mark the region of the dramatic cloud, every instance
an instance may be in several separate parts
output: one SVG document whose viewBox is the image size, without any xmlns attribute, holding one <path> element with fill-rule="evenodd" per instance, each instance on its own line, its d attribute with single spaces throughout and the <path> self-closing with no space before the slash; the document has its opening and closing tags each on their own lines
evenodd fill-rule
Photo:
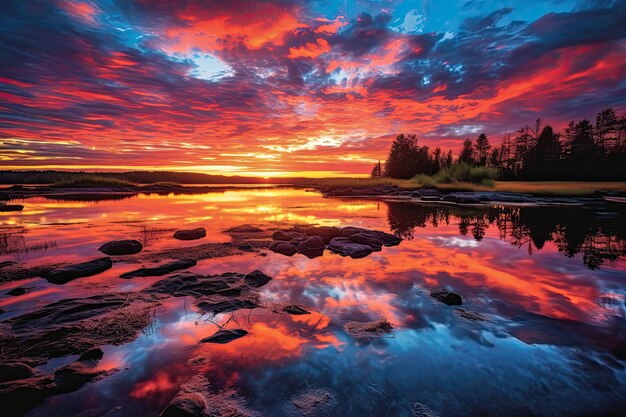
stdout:
<svg viewBox="0 0 626 417">
<path fill-rule="evenodd" d="M 0 162 L 8 168 L 67 167 L 91 169 L 162 168 L 239 174 L 294 175 L 299 171 L 319 175 L 367 174 L 372 162 L 383 159 L 391 139 L 399 132 L 417 133 L 425 145 L 457 149 L 464 138 L 484 131 L 497 142 L 499 136 L 539 117 L 561 129 L 570 119 L 591 118 L 606 106 L 626 111 L 626 32 L 626 3 L 618 1 L 474 1 L 411 2 L 407 1 L 326 1 L 284 0 L 278 1 L 52 0 L 29 0 L 7 3 L 0 18 Z"/>
</svg>

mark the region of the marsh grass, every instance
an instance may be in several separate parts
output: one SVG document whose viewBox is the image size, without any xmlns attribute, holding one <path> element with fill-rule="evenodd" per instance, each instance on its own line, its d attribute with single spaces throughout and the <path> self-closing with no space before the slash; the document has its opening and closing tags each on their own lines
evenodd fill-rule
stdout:
<svg viewBox="0 0 626 417">
<path fill-rule="evenodd" d="M 129 181 L 124 180 L 120 178 L 99 175 L 95 174 L 84 173 L 77 175 L 72 175 L 65 177 L 61 177 L 51 185 L 51 187 L 60 188 L 107 187 L 125 187 L 134 186 L 135 184 Z"/>
</svg>

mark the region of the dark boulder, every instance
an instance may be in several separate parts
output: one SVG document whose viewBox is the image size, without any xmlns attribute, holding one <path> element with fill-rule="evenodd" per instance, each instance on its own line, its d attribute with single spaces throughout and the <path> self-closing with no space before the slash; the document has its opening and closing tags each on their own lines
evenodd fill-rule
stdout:
<svg viewBox="0 0 626 417">
<path fill-rule="evenodd" d="M 91 261 L 57 268 L 44 272 L 41 276 L 53 284 L 63 284 L 75 279 L 95 275 L 112 268 L 112 262 L 111 258 L 105 257 L 106 258 L 101 258 Z"/>
<path fill-rule="evenodd" d="M 29 378 L 35 374 L 35 370 L 29 366 L 23 363 L 6 363 L 0 364 L 0 383 L 4 382 L 11 381 L 19 380 Z"/>
<path fill-rule="evenodd" d="M 373 250 L 378 251 L 382 250 L 383 240 L 375 233 L 369 232 L 359 232 L 349 236 L 350 240 L 356 243 L 364 244 L 370 246 Z"/>
<path fill-rule="evenodd" d="M 183 269 L 189 268 L 194 266 L 198 263 L 192 259 L 180 259 L 182 260 L 177 260 L 154 267 L 148 268 L 142 268 L 122 274 L 120 277 L 123 278 L 128 279 L 136 277 L 159 276 L 165 275 L 172 272 Z"/>
<path fill-rule="evenodd" d="M 297 249 L 298 253 L 302 254 L 306 256 L 311 259 L 317 257 L 322 256 L 325 248 L 324 239 L 320 236 L 312 236 L 298 244 Z"/>
<path fill-rule="evenodd" d="M 239 225 L 241 226 L 236 226 L 225 230 L 224 232 L 229 233 L 258 233 L 263 232 L 263 229 L 261 229 L 257 227 L 249 225 Z"/>
<path fill-rule="evenodd" d="M 206 237 L 206 229 L 203 227 L 192 229 L 185 229 L 176 231 L 173 236 L 175 239 L 182 240 L 193 240 L 200 239 Z"/>
<path fill-rule="evenodd" d="M 200 340 L 200 343 L 210 343 L 225 344 L 242 337 L 248 334 L 248 332 L 242 329 L 234 329 L 230 330 L 220 330 L 213 335 L 206 338 Z"/>
<path fill-rule="evenodd" d="M 239 251 L 240 250 L 247 251 L 253 251 L 253 247 L 249 244 L 244 244 L 240 246 L 238 246 Z"/>
<path fill-rule="evenodd" d="M 341 231 L 338 227 L 330 226 L 320 226 L 318 227 L 314 227 L 307 229 L 307 234 L 311 236 L 318 236 L 322 238 L 325 244 L 328 244 L 333 238 L 337 237 L 342 236 Z"/>
<path fill-rule="evenodd" d="M 438 289 L 431 291 L 430 296 L 436 299 L 441 302 L 450 306 L 457 305 L 461 305 L 463 304 L 461 296 L 455 293 L 449 291 L 445 289 Z"/>
<path fill-rule="evenodd" d="M 273 242 L 268 249 L 274 252 L 282 254 L 286 256 L 293 256 L 297 251 L 296 247 L 292 244 L 284 241 L 278 240 L 280 241 Z"/>
<path fill-rule="evenodd" d="M 301 315 L 310 314 L 310 312 L 294 304 L 286 306 L 281 310 L 289 314 L 294 315 Z"/>
<path fill-rule="evenodd" d="M 358 243 L 353 242 L 350 238 L 346 237 L 338 237 L 331 240 L 328 246 L 330 250 L 342 256 L 349 256 L 352 258 L 356 259 L 365 257 L 371 254 L 373 251 L 372 247 L 364 244 Z"/>
<path fill-rule="evenodd" d="M 268 283 L 272 278 L 269 276 L 258 270 L 254 270 L 244 276 L 244 282 L 251 287 L 257 288 L 262 286 Z"/>
<path fill-rule="evenodd" d="M 297 231 L 282 230 L 278 230 L 272 234 L 272 238 L 277 241 L 296 241 L 303 240 L 307 237 L 305 234 Z"/>
<path fill-rule="evenodd" d="M 8 295 L 15 296 L 19 296 L 25 294 L 27 291 L 27 289 L 22 287 L 19 287 L 15 288 L 6 293 Z"/>
<path fill-rule="evenodd" d="M 105 244 L 101 246 L 98 250 L 108 255 L 116 256 L 117 255 L 127 255 L 139 253 L 143 249 L 143 245 L 138 241 L 129 239 L 130 240 L 122 240 L 112 241 Z"/>
</svg>

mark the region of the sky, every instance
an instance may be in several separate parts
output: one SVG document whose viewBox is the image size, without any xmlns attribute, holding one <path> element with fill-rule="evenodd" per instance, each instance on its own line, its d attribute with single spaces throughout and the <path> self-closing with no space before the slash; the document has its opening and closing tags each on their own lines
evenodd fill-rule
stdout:
<svg viewBox="0 0 626 417">
<path fill-rule="evenodd" d="M 280 0 L 276 1 L 220 0 L 0 0 L 0 169 L 178 170 L 230 175 L 289 176 L 340 176 L 368 174 L 374 162 L 385 159 L 392 139 L 399 133 L 416 133 L 422 145 L 458 150 L 463 140 L 485 132 L 495 145 L 503 135 L 540 118 L 560 130 L 571 120 L 590 119 L 607 107 L 626 112 L 626 1 L 596 0 L 458 0 Z"/>
</svg>

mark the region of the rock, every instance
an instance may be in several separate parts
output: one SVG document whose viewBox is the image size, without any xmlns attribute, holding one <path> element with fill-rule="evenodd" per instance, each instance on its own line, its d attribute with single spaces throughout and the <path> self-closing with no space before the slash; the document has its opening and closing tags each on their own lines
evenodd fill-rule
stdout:
<svg viewBox="0 0 626 417">
<path fill-rule="evenodd" d="M 224 230 L 224 232 L 229 233 L 258 233 L 263 232 L 263 229 L 261 229 L 257 227 L 249 225 L 239 225 L 241 226 L 237 226 Z"/>
<path fill-rule="evenodd" d="M 370 246 L 358 243 L 352 242 L 350 238 L 344 237 L 336 237 L 329 242 L 328 248 L 332 251 L 342 256 L 349 256 L 352 258 L 356 259 L 365 257 L 371 254 L 373 250 Z"/>
<path fill-rule="evenodd" d="M 84 353 L 79 357 L 78 361 L 83 362 L 85 362 L 98 361 L 102 359 L 104 355 L 104 352 L 99 348 L 93 348 L 95 349 L 91 349 Z"/>
<path fill-rule="evenodd" d="M 325 248 L 324 239 L 320 236 L 312 236 L 298 244 L 297 248 L 297 252 L 306 256 L 311 259 L 317 257 L 322 256 Z"/>
<path fill-rule="evenodd" d="M 258 288 L 268 283 L 272 278 L 269 276 L 258 270 L 255 270 L 250 273 L 244 276 L 244 282 L 251 287 Z"/>
<path fill-rule="evenodd" d="M 243 289 L 233 285 L 244 276 L 240 274 L 229 273 L 221 275 L 204 275 L 185 272 L 179 274 L 175 274 L 155 283 L 146 289 L 147 292 L 154 292 L 166 294 L 176 297 L 187 296 L 200 297 L 210 295 L 239 296 Z"/>
<path fill-rule="evenodd" d="M 128 279 L 136 277 L 159 276 L 165 275 L 172 272 L 183 269 L 189 268 L 194 266 L 198 263 L 192 259 L 180 259 L 182 260 L 177 260 L 154 267 L 148 268 L 142 268 L 122 274 L 120 277 L 123 278 Z"/>
<path fill-rule="evenodd" d="M 15 204 L 0 204 L 0 212 L 7 212 L 18 211 L 22 211 L 24 207 L 23 205 Z"/>
<path fill-rule="evenodd" d="M 415 403 L 411 411 L 413 417 L 439 417 L 439 414 L 435 412 L 427 406 L 423 404 L 419 403 Z"/>
<path fill-rule="evenodd" d="M 0 262 L 0 269 L 5 267 L 12 266 L 18 263 L 14 261 L 2 261 L 4 262 Z"/>
<path fill-rule="evenodd" d="M 53 284 L 63 284 L 75 279 L 95 275 L 112 268 L 112 260 L 108 257 L 104 257 L 92 261 L 56 268 L 48 271 L 44 271 L 41 276 Z"/>
<path fill-rule="evenodd" d="M 8 295 L 15 296 L 19 296 L 25 294 L 27 291 L 27 289 L 22 287 L 17 287 L 13 289 L 6 293 Z"/>
<path fill-rule="evenodd" d="M 324 244 L 328 244 L 333 238 L 341 236 L 341 231 L 338 227 L 330 226 L 318 226 L 320 227 L 315 227 L 307 229 L 307 234 L 311 236 L 320 236 L 323 240 Z"/>
<path fill-rule="evenodd" d="M 344 330 L 348 333 L 358 338 L 364 338 L 379 337 L 387 335 L 391 333 L 393 329 L 391 323 L 384 318 L 383 319 L 367 322 L 349 321 L 344 326 Z"/>
<path fill-rule="evenodd" d="M 450 306 L 455 305 L 461 305 L 463 304 L 461 296 L 455 293 L 449 291 L 445 289 L 438 289 L 431 291 L 430 296 L 436 299 L 441 302 Z"/>
<path fill-rule="evenodd" d="M 174 233 L 173 238 L 180 240 L 194 240 L 206 237 L 206 230 L 203 226 L 199 228 L 193 229 L 179 230 Z"/>
<path fill-rule="evenodd" d="M 122 240 L 112 241 L 105 244 L 101 246 L 98 250 L 108 255 L 127 255 L 139 253 L 143 249 L 143 245 L 138 241 L 129 239 L 130 240 Z"/>
<path fill-rule="evenodd" d="M 240 246 L 237 248 L 244 251 L 253 251 L 253 247 L 249 244 L 245 244 Z"/>
<path fill-rule="evenodd" d="M 291 231 L 279 230 L 272 234 L 272 239 L 279 241 L 297 241 L 306 239 L 306 234 L 295 231 Z"/>
<path fill-rule="evenodd" d="M 225 344 L 242 337 L 248 334 L 248 332 L 242 329 L 233 329 L 229 330 L 220 330 L 213 335 L 203 339 L 198 343 L 210 343 Z"/>
<path fill-rule="evenodd" d="M 286 306 L 281 310 L 289 314 L 294 315 L 301 315 L 310 314 L 310 312 L 294 304 Z"/>
<path fill-rule="evenodd" d="M 11 197 L 8 193 L 4 192 L 0 192 L 0 201 L 8 201 L 12 198 Z"/>
<path fill-rule="evenodd" d="M 333 415 L 343 415 L 340 413 L 333 412 L 338 403 L 335 393 L 326 389 L 320 388 L 315 389 L 310 389 L 293 396 L 288 403 L 284 405 L 283 409 L 286 417 L 325 417 Z"/>
<path fill-rule="evenodd" d="M 0 364 L 0 383 L 9 381 L 13 381 L 28 378 L 34 375 L 36 372 L 35 370 L 26 364 L 17 362 L 18 363 L 6 363 Z"/>
<path fill-rule="evenodd" d="M 454 311 L 459 317 L 472 321 L 486 321 L 487 319 L 479 313 L 461 308 L 455 308 Z"/>
<path fill-rule="evenodd" d="M 27 313 L 6 320 L 2 323 L 12 331 L 0 332 L 0 342 L 4 361 L 20 361 L 28 357 L 30 365 L 44 363 L 51 358 L 84 353 L 89 350 L 104 345 L 117 345 L 134 340 L 137 336 L 153 319 L 152 311 L 158 303 L 135 295 L 124 293 L 113 293 L 93 296 L 85 298 L 74 298 L 64 299 L 33 309 Z"/>
<path fill-rule="evenodd" d="M 402 240 L 402 239 L 392 234 L 380 231 L 350 226 L 341 229 L 341 235 L 345 237 L 351 237 L 355 235 L 375 236 L 381 241 L 383 245 L 388 246 L 394 246 L 399 244 Z"/>
<path fill-rule="evenodd" d="M 257 303 L 251 300 L 245 299 L 233 298 L 235 299 L 226 299 L 222 301 L 216 302 L 201 301 L 196 306 L 204 313 L 210 313 L 214 315 L 231 312 L 243 309 L 253 309 L 259 307 Z"/>
<path fill-rule="evenodd" d="M 292 244 L 284 241 L 280 241 L 273 242 L 268 249 L 274 252 L 282 254 L 286 256 L 293 256 L 297 251 L 296 247 Z"/>
<path fill-rule="evenodd" d="M 158 417 L 261 417 L 261 415 L 253 411 L 246 408 L 244 401 L 239 397 L 234 389 L 230 389 L 216 393 L 211 393 L 210 384 L 203 375 L 196 375 L 190 379 L 187 383 L 181 385 L 179 390 L 163 412 Z"/>
<path fill-rule="evenodd" d="M 352 242 L 364 244 L 369 246 L 375 251 L 380 251 L 382 248 L 383 242 L 381 238 L 375 233 L 367 232 L 361 232 L 353 234 L 349 237 Z"/>
</svg>

